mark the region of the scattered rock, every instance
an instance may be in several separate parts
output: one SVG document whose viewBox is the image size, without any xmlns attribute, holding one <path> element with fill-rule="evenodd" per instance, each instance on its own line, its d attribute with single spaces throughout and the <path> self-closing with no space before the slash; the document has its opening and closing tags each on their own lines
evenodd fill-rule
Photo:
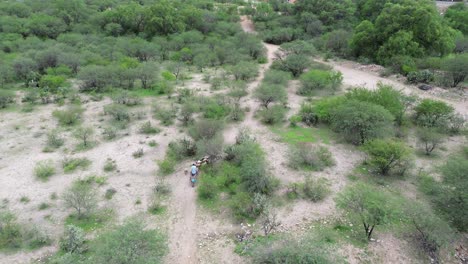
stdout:
<svg viewBox="0 0 468 264">
<path fill-rule="evenodd" d="M 421 90 L 428 91 L 426 90 L 431 90 L 433 87 L 430 85 L 426 84 L 422 84 L 417 87 Z"/>
</svg>

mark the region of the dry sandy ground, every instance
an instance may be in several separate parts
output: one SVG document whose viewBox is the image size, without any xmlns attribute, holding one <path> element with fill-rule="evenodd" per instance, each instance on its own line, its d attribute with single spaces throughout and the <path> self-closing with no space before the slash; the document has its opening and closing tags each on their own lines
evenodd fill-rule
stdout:
<svg viewBox="0 0 468 264">
<path fill-rule="evenodd" d="M 242 263 L 247 261 L 234 253 L 233 233 L 240 228 L 223 215 L 214 215 L 196 206 L 196 191 L 190 187 L 188 177 L 183 171 L 191 164 L 180 164 L 175 173 L 165 178 L 172 191 L 168 202 L 167 216 L 160 218 L 149 216 L 146 212 L 154 185 L 157 166 L 155 161 L 163 159 L 169 142 L 183 136 L 176 126 L 166 127 L 158 125 L 164 131 L 154 136 L 145 136 L 137 133 L 137 127 L 145 120 L 135 121 L 132 125 L 129 134 L 111 142 L 100 140 L 100 131 L 107 118 L 102 116 L 102 108 L 110 101 L 90 102 L 84 105 L 86 110 L 84 121 L 96 128 L 99 144 L 89 151 L 78 153 L 71 152 L 76 141 L 71 139 L 61 150 L 51 153 L 43 153 L 45 133 L 57 125 L 51 113 L 57 107 L 53 105 L 39 107 L 32 113 L 2 112 L 0 116 L 0 181 L 0 199 L 9 199 L 9 208 L 17 214 L 22 222 L 36 224 L 48 230 L 53 238 L 57 238 L 61 233 L 64 219 L 70 211 L 66 210 L 60 200 L 53 201 L 49 198 L 52 193 L 60 194 L 75 180 L 92 174 L 108 176 L 107 184 L 99 188 L 102 195 L 107 188 L 114 188 L 118 191 L 111 201 L 100 205 L 115 209 L 117 222 L 136 214 L 141 215 L 152 228 L 160 228 L 168 231 L 170 252 L 166 258 L 166 263 Z M 283 186 L 289 183 L 303 181 L 305 176 L 324 177 L 330 180 L 332 190 L 335 195 L 347 184 L 347 175 L 363 158 L 361 153 L 354 148 L 335 142 L 327 146 L 335 158 L 336 165 L 321 172 L 303 172 L 290 169 L 287 165 L 288 145 L 278 140 L 278 136 L 253 117 L 260 104 L 252 97 L 252 92 L 262 81 L 264 73 L 270 66 L 278 46 L 264 43 L 269 62 L 261 66 L 259 75 L 248 87 L 249 95 L 242 99 L 242 106 L 250 109 L 242 123 L 229 125 L 224 132 L 225 144 L 233 144 L 240 128 L 248 128 L 267 153 L 270 168 L 273 175 L 278 178 Z M 410 263 L 403 242 L 390 235 L 378 234 L 380 242 L 370 246 L 366 252 L 349 246 L 342 249 L 351 263 Z M 300 201 L 278 209 L 278 215 L 282 225 L 281 230 L 294 231 L 312 221 L 328 218 L 336 213 L 332 195 L 320 203 Z M 363 85 L 372 90 L 380 80 L 412 93 L 422 93 L 413 87 L 406 86 L 398 82 L 378 77 L 374 73 L 358 70 L 353 64 L 332 62 L 333 66 L 343 73 L 345 86 Z M 57 247 L 51 246 L 33 252 L 10 254 L 0 254 L 0 263 L 25 263 L 54 251 Z M 59 165 L 64 156 L 87 157 L 93 162 L 89 169 L 65 175 Z M 50 159 L 55 162 L 58 173 L 47 182 L 35 180 L 33 169 L 36 161 Z M 288 89 L 289 116 L 297 112 L 303 99 L 294 92 L 299 82 L 292 81 Z M 194 77 L 193 82 L 189 82 L 184 86 L 196 90 L 200 94 L 208 93 L 209 87 L 202 82 L 200 74 Z M 108 156 L 116 160 L 120 172 L 104 173 L 102 169 Z M 253 23 L 243 16 L 240 24 L 246 32 L 254 33 Z M 449 101 L 459 112 L 467 114 L 467 106 L 465 102 Z M 134 159 L 131 154 L 139 148 L 144 148 L 145 155 L 139 159 Z M 149 106 L 137 110 L 146 112 L 146 119 L 158 124 L 151 116 Z M 40 202 L 50 202 L 51 208 L 41 211 L 37 209 Z M 31 202 L 25 204 L 18 201 L 23 195 L 31 198 Z M 152 149 L 147 143 L 154 139 L 159 145 Z M 135 205 L 137 199 L 141 200 L 141 204 Z M 70 132 L 65 131 L 65 135 L 70 136 Z"/>
</svg>

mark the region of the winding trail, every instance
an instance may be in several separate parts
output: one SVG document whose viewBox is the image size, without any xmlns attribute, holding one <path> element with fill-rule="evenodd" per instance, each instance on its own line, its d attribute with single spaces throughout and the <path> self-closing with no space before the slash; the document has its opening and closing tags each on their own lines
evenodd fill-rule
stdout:
<svg viewBox="0 0 468 264">
<path fill-rule="evenodd" d="M 197 209 L 196 202 L 196 191 L 190 186 L 189 179 L 189 175 L 183 175 L 184 167 L 178 167 L 175 174 L 168 176 L 170 187 L 171 185 L 172 195 L 169 207 L 171 211 L 169 230 L 169 245 L 170 251 L 166 259 L 165 263 L 178 263 L 185 264 L 198 263 L 196 257 L 196 240 L 197 234 L 196 213 Z"/>
</svg>

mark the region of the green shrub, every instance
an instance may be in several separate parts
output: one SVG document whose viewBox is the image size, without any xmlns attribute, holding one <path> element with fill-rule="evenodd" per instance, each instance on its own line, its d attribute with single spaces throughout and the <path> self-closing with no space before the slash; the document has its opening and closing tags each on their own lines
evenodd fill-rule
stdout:
<svg viewBox="0 0 468 264">
<path fill-rule="evenodd" d="M 71 186 L 67 189 L 63 195 L 63 199 L 67 208 L 73 208 L 76 212 L 76 217 L 78 220 L 89 217 L 93 213 L 97 206 L 97 194 L 95 188 L 89 183 L 85 181 L 78 180 L 73 182 Z"/>
<path fill-rule="evenodd" d="M 289 83 L 288 82 L 291 78 L 291 74 L 287 72 L 275 70 L 273 69 L 268 69 L 270 70 L 266 71 L 262 82 L 270 84 L 275 84 L 285 86 Z"/>
<path fill-rule="evenodd" d="M 269 108 L 267 107 L 272 103 L 283 103 L 287 101 L 287 94 L 286 90 L 284 86 L 279 84 L 274 84 L 264 83 L 259 86 L 259 87 L 255 89 L 254 94 L 255 98 L 257 98 L 265 108 Z"/>
<path fill-rule="evenodd" d="M 395 141 L 391 140 L 385 140 L 377 139 L 364 144 L 364 150 L 368 153 L 369 157 L 368 163 L 373 167 L 374 167 L 383 175 L 387 175 L 393 170 L 397 169 L 401 170 L 401 167 L 408 166 L 408 163 L 411 153 L 410 149 L 402 142 Z"/>
<path fill-rule="evenodd" d="M 64 85 L 66 81 L 66 78 L 62 76 L 47 75 L 43 75 L 39 81 L 39 87 L 46 88 L 53 93 L 56 93 L 58 88 Z"/>
<path fill-rule="evenodd" d="M 105 172 L 109 172 L 114 171 L 118 168 L 117 167 L 116 161 L 110 158 L 107 158 L 107 159 L 104 165 L 103 169 Z"/>
<path fill-rule="evenodd" d="M 196 146 L 197 150 L 197 155 L 202 156 L 208 156 L 209 160 L 214 161 L 218 160 L 222 155 L 223 151 L 223 137 L 219 136 L 209 139 L 202 139 L 198 141 L 197 142 Z"/>
<path fill-rule="evenodd" d="M 414 84 L 421 83 L 428 83 L 434 81 L 434 75 L 431 71 L 426 69 L 426 70 L 415 71 L 413 72 L 408 73 L 407 77 L 407 81 L 410 83 Z"/>
<path fill-rule="evenodd" d="M 311 104 L 305 103 L 304 102 L 301 106 L 299 113 L 299 117 L 300 117 L 302 122 L 306 124 L 308 126 L 316 125 L 318 122 L 319 118 L 316 113 L 315 107 Z"/>
<path fill-rule="evenodd" d="M 224 126 L 223 122 L 222 122 L 218 120 L 206 119 L 202 119 L 197 122 L 190 128 L 189 133 L 191 137 L 195 140 L 205 139 L 209 139 L 214 138 L 217 134 L 221 132 Z"/>
<path fill-rule="evenodd" d="M 202 105 L 201 108 L 203 115 L 204 118 L 213 119 L 222 119 L 226 117 L 229 114 L 230 110 L 228 106 L 228 105 L 212 101 L 205 105 Z"/>
<path fill-rule="evenodd" d="M 339 256 L 326 248 L 318 242 L 312 241 L 299 241 L 291 239 L 285 239 L 274 243 L 266 243 L 252 253 L 254 263 L 262 264 L 279 263 L 326 264 L 345 263 L 345 261 L 341 260 Z"/>
<path fill-rule="evenodd" d="M 117 129 L 114 127 L 105 127 L 103 130 L 102 134 L 104 138 L 104 139 L 109 140 L 115 139 L 117 136 Z"/>
<path fill-rule="evenodd" d="M 62 166 L 63 168 L 65 173 L 69 173 L 73 172 L 77 169 L 79 168 L 84 170 L 84 169 L 88 168 L 91 163 L 91 162 L 89 159 L 85 158 L 65 158 L 62 162 Z"/>
<path fill-rule="evenodd" d="M 170 157 L 167 157 L 163 160 L 158 162 L 159 168 L 159 173 L 162 175 L 167 175 L 172 173 L 176 171 L 175 170 L 176 161 L 174 160 Z"/>
<path fill-rule="evenodd" d="M 16 217 L 12 212 L 2 210 L 0 213 L 0 249 L 17 249 L 21 247 L 23 238 L 23 235 L 21 227 L 16 221 Z"/>
<path fill-rule="evenodd" d="M 154 109 L 155 117 L 159 120 L 160 120 L 163 125 L 168 126 L 172 125 L 174 123 L 176 116 L 177 111 L 174 109 L 155 107 Z"/>
<path fill-rule="evenodd" d="M 177 160 L 181 160 L 188 157 L 194 157 L 197 152 L 197 148 L 196 143 L 192 140 L 188 138 L 184 138 L 177 141 L 169 143 L 169 148 L 171 152 L 171 155 Z"/>
<path fill-rule="evenodd" d="M 161 130 L 159 128 L 155 127 L 152 126 L 150 121 L 147 121 L 140 126 L 139 131 L 140 133 L 145 134 L 156 134 L 160 132 Z"/>
<path fill-rule="evenodd" d="M 127 91 L 122 91 L 117 94 L 118 95 L 113 96 L 113 99 L 116 104 L 120 104 L 128 106 L 132 106 L 139 105 L 143 102 L 142 101 L 140 97 L 129 95 L 131 94 Z"/>
<path fill-rule="evenodd" d="M 9 105 L 13 103 L 14 103 L 15 96 L 14 92 L 7 90 L 0 90 L 0 109 L 5 108 Z"/>
<path fill-rule="evenodd" d="M 106 105 L 104 108 L 104 113 L 112 116 L 115 121 L 119 121 L 123 122 L 126 121 L 126 122 L 130 121 L 130 115 L 126 106 L 117 104 L 109 104 L 111 105 Z"/>
<path fill-rule="evenodd" d="M 132 156 L 135 158 L 141 158 L 144 154 L 144 152 L 142 148 L 139 148 L 138 150 L 132 153 Z"/>
<path fill-rule="evenodd" d="M 297 127 L 298 123 L 302 121 L 302 117 L 298 115 L 294 115 L 289 118 L 290 126 L 293 127 Z"/>
<path fill-rule="evenodd" d="M 418 129 L 417 134 L 418 139 L 420 143 L 423 147 L 426 155 L 431 155 L 432 151 L 442 143 L 444 139 L 444 135 L 440 133 L 436 129 L 430 128 L 420 128 L 422 129 Z"/>
<path fill-rule="evenodd" d="M 64 251 L 64 252 L 73 253 L 78 253 L 78 254 L 82 253 L 86 251 L 85 239 L 85 235 L 84 231 L 80 228 L 76 226 L 72 225 L 67 225 L 65 229 L 65 232 L 63 236 L 60 240 L 59 243 L 60 249 Z"/>
<path fill-rule="evenodd" d="M 253 212 L 253 202 L 252 198 L 248 193 L 244 192 L 237 192 L 236 194 L 232 196 L 228 203 L 229 206 L 235 219 L 239 221 L 242 221 L 246 219 L 251 219 L 257 217 Z"/>
<path fill-rule="evenodd" d="M 110 188 L 106 190 L 105 195 L 104 194 L 105 199 L 110 200 L 111 200 L 117 191 L 117 190 L 113 188 Z"/>
<path fill-rule="evenodd" d="M 93 250 L 90 255 L 90 263 L 108 263 L 112 264 L 119 263 L 161 263 L 163 257 L 168 251 L 166 237 L 158 231 L 146 229 L 143 223 L 135 219 L 129 219 L 122 225 L 101 234 L 90 246 Z"/>
<path fill-rule="evenodd" d="M 97 142 L 92 141 L 92 138 L 94 134 L 94 130 L 93 127 L 79 127 L 73 132 L 73 136 L 81 141 L 82 142 L 78 144 L 77 149 L 78 150 L 84 150 L 92 148 L 96 143 Z"/>
<path fill-rule="evenodd" d="M 218 194 L 217 192 L 218 188 L 214 182 L 215 178 L 208 176 L 210 175 L 204 174 L 201 178 L 200 183 L 197 189 L 197 193 L 199 198 L 203 200 L 212 200 L 216 199 Z"/>
<path fill-rule="evenodd" d="M 260 110 L 259 114 L 260 116 L 260 120 L 264 123 L 270 125 L 272 125 L 280 123 L 284 121 L 287 110 L 281 105 L 274 105 L 272 107 Z"/>
<path fill-rule="evenodd" d="M 336 199 L 337 207 L 345 211 L 351 219 L 359 222 L 360 226 L 364 227 L 365 235 L 369 241 L 372 237 L 373 232 L 376 226 L 390 222 L 398 216 L 393 197 L 386 192 L 364 183 L 359 182 L 351 186 L 348 186 L 343 192 L 339 193 Z"/>
<path fill-rule="evenodd" d="M 271 194 L 274 190 L 276 186 L 274 181 L 272 177 L 267 174 L 265 161 L 258 157 L 247 157 L 241 162 L 240 174 L 242 182 L 246 189 L 250 194 L 258 193 L 265 194 Z"/>
<path fill-rule="evenodd" d="M 58 119 L 60 125 L 69 126 L 77 124 L 81 118 L 84 110 L 81 107 L 73 105 L 69 107 L 65 110 L 56 110 L 53 112 L 53 116 Z"/>
<path fill-rule="evenodd" d="M 300 79 L 302 84 L 299 90 L 298 89 L 298 94 L 303 95 L 312 95 L 315 90 L 321 90 L 325 89 L 334 91 L 341 85 L 343 78 L 342 73 L 334 71 L 316 70 L 315 69 L 307 72 L 301 75 Z"/>
<path fill-rule="evenodd" d="M 314 202 L 318 202 L 324 199 L 329 195 L 331 191 L 330 192 L 329 184 L 327 180 L 323 178 L 315 179 L 310 178 L 312 177 L 307 177 L 302 187 L 302 191 L 304 195 L 307 199 L 309 199 Z"/>
<path fill-rule="evenodd" d="M 415 121 L 419 126 L 432 127 L 446 127 L 447 125 L 448 119 L 454 111 L 453 107 L 444 102 L 430 99 L 423 99 L 414 109 L 415 113 L 414 117 Z"/>
<path fill-rule="evenodd" d="M 47 203 L 44 202 L 40 204 L 38 208 L 40 210 L 44 210 L 49 208 L 51 206 Z"/>
<path fill-rule="evenodd" d="M 346 140 L 357 145 L 363 144 L 371 139 L 384 137 L 392 133 L 392 125 L 393 117 L 391 113 L 380 105 L 376 105 L 371 103 L 355 101 L 348 101 L 338 106 L 332 113 L 331 123 L 334 130 L 343 134 Z"/>
<path fill-rule="evenodd" d="M 327 167 L 332 166 L 336 163 L 335 162 L 330 151 L 326 147 L 320 146 L 315 146 L 307 144 L 301 144 L 292 148 L 289 154 L 289 166 L 295 169 L 305 168 L 320 171 Z"/>
<path fill-rule="evenodd" d="M 52 130 L 47 134 L 46 149 L 48 150 L 52 150 L 60 148 L 64 143 L 64 138 L 60 136 L 57 130 Z"/>
<path fill-rule="evenodd" d="M 44 160 L 46 161 L 41 161 L 37 163 L 34 169 L 35 176 L 42 180 L 46 180 L 51 176 L 55 174 L 55 168 L 52 161 L 48 160 Z"/>
<path fill-rule="evenodd" d="M 345 98 L 341 96 L 338 96 L 334 97 L 329 97 L 322 99 L 318 101 L 313 104 L 313 109 L 311 110 L 307 109 L 308 107 L 306 109 L 308 113 L 312 113 L 316 115 L 319 121 L 326 123 L 330 123 L 332 120 L 332 116 L 335 109 L 339 107 L 346 102 L 346 98 Z"/>
<path fill-rule="evenodd" d="M 442 182 L 436 181 L 431 177 L 422 177 L 420 183 L 420 189 L 429 196 L 431 201 L 436 208 L 436 212 L 448 220 L 451 225 L 463 233 L 468 229 L 468 224 L 466 220 L 468 216 L 468 199 L 465 191 L 468 187 L 468 180 L 466 176 L 466 171 L 468 171 L 468 160 L 465 156 L 459 155 L 453 155 L 439 168 L 442 175 Z"/>
</svg>

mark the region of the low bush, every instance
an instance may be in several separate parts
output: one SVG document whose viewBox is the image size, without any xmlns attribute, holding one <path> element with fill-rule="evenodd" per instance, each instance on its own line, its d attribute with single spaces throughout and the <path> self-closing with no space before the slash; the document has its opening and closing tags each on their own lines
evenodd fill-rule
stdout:
<svg viewBox="0 0 468 264">
<path fill-rule="evenodd" d="M 177 141 L 169 143 L 169 148 L 171 155 L 172 156 L 177 160 L 181 160 L 188 157 L 192 157 L 196 155 L 197 151 L 197 147 L 195 142 L 192 140 L 188 138 L 184 138 Z"/>
<path fill-rule="evenodd" d="M 197 149 L 197 155 L 202 156 L 208 156 L 209 160 L 211 161 L 215 161 L 219 159 L 222 156 L 223 152 L 223 137 L 219 136 L 217 136 L 211 139 L 202 139 L 198 141 L 196 145 Z"/>
<path fill-rule="evenodd" d="M 69 126 L 77 124 L 81 118 L 84 110 L 81 107 L 73 105 L 69 107 L 65 110 L 56 110 L 53 112 L 53 116 L 57 119 L 60 125 Z"/>
<path fill-rule="evenodd" d="M 116 170 L 117 168 L 117 166 L 116 161 L 110 158 L 107 158 L 105 163 L 103 169 L 105 172 L 111 172 Z"/>
<path fill-rule="evenodd" d="M 61 250 L 68 253 L 75 253 L 80 254 L 86 251 L 86 245 L 85 232 L 80 228 L 73 225 L 67 225 L 65 229 L 65 232 L 61 239 L 60 238 L 59 245 Z"/>
<path fill-rule="evenodd" d="M 169 126 L 173 124 L 176 118 L 176 113 L 177 113 L 176 109 L 163 108 L 154 106 L 154 111 L 153 109 L 156 118 L 161 121 L 162 124 L 166 126 Z"/>
<path fill-rule="evenodd" d="M 442 182 L 436 181 L 431 176 L 422 177 L 420 183 L 420 189 L 428 195 L 438 214 L 447 219 L 450 225 L 462 232 L 468 231 L 468 224 L 466 220 L 468 216 L 468 201 L 465 190 L 468 188 L 468 180 L 466 176 L 466 171 L 468 171 L 468 157 L 461 155 L 453 155 L 438 169 L 442 175 Z"/>
<path fill-rule="evenodd" d="M 442 143 L 444 139 L 444 135 L 439 132 L 438 130 L 431 128 L 422 128 L 418 129 L 417 134 L 418 140 L 423 147 L 424 150 L 426 155 L 431 155 L 432 151 Z"/>
<path fill-rule="evenodd" d="M 410 161 L 411 152 L 409 148 L 402 142 L 391 140 L 385 140 L 377 139 L 364 144 L 364 150 L 368 153 L 369 157 L 368 163 L 377 170 L 380 174 L 384 175 L 388 175 L 391 171 L 395 170 L 399 171 L 406 169 L 401 167 L 409 166 L 408 161 Z"/>
<path fill-rule="evenodd" d="M 0 88 L 0 109 L 5 108 L 9 105 L 14 103 L 15 96 L 14 92 L 7 90 L 1 90 Z"/>
<path fill-rule="evenodd" d="M 454 111 L 453 107 L 444 102 L 430 99 L 423 99 L 414 109 L 415 113 L 414 118 L 417 125 L 427 127 L 439 127 L 446 128 L 448 120 L 451 115 L 452 115 Z"/>
<path fill-rule="evenodd" d="M 129 106 L 133 106 L 141 104 L 142 102 L 141 98 L 138 98 L 140 97 L 130 95 L 128 91 L 123 91 L 117 94 L 118 95 L 113 96 L 113 99 L 116 104 L 120 104 Z"/>
<path fill-rule="evenodd" d="M 214 138 L 217 134 L 221 132 L 224 126 L 223 122 L 218 120 L 204 119 L 197 121 L 189 130 L 189 133 L 191 137 L 195 140 L 206 139 L 210 139 Z"/>
<path fill-rule="evenodd" d="M 108 200 L 111 200 L 113 197 L 117 192 L 117 190 L 113 188 L 108 188 L 110 189 L 107 189 L 105 193 L 104 198 Z"/>
<path fill-rule="evenodd" d="M 110 127 L 105 127 L 102 132 L 102 134 L 105 140 L 112 140 L 116 138 L 117 136 L 117 129 L 114 127 L 108 126 Z"/>
<path fill-rule="evenodd" d="M 316 146 L 308 144 L 302 144 L 293 147 L 290 151 L 289 156 L 289 166 L 295 169 L 300 169 L 302 168 L 315 170 L 320 171 L 327 167 L 334 166 L 335 162 L 330 151 L 326 147 L 322 146 Z"/>
<path fill-rule="evenodd" d="M 90 253 L 90 259 L 89 263 L 161 263 L 163 256 L 167 253 L 168 248 L 165 236 L 158 231 L 145 228 L 144 223 L 136 219 L 129 219 L 124 224 L 101 234 L 89 246 L 93 249 Z"/>
<path fill-rule="evenodd" d="M 171 157 L 165 156 L 167 157 L 163 160 L 158 162 L 159 169 L 159 173 L 162 175 L 167 175 L 172 173 L 176 171 L 175 170 L 176 161 Z"/>
<path fill-rule="evenodd" d="M 287 111 L 282 105 L 274 105 L 272 107 L 260 110 L 259 114 L 260 118 L 261 121 L 266 124 L 271 125 L 277 124 L 283 122 L 285 118 L 285 115 Z"/>
<path fill-rule="evenodd" d="M 412 84 L 423 83 L 429 83 L 433 81 L 434 81 L 434 75 L 431 71 L 426 69 L 426 70 L 415 71 L 413 72 L 408 73 L 407 77 L 407 81 Z"/>
<path fill-rule="evenodd" d="M 77 146 L 77 150 L 86 150 L 91 148 L 97 143 L 91 139 L 93 139 L 94 131 L 93 127 L 79 127 L 73 132 L 73 136 L 78 139 L 80 140 L 80 142 Z"/>
<path fill-rule="evenodd" d="M 327 89 L 328 90 L 334 91 L 341 85 L 343 78 L 342 73 L 334 71 L 329 71 L 314 69 L 302 74 L 300 78 L 301 82 L 301 86 L 299 90 L 298 89 L 298 94 L 303 95 L 313 95 L 314 91 Z"/>
<path fill-rule="evenodd" d="M 41 161 L 37 163 L 34 169 L 34 172 L 35 176 L 42 180 L 46 180 L 51 176 L 55 174 L 55 167 L 52 161 L 48 160 L 44 160 L 46 161 Z"/>
<path fill-rule="evenodd" d="M 106 115 L 110 115 L 116 121 L 122 122 L 126 122 L 130 121 L 130 115 L 127 107 L 123 105 L 115 104 L 109 104 L 111 105 L 106 105 L 104 108 L 104 112 Z"/>
<path fill-rule="evenodd" d="M 135 158 L 141 158 L 144 154 L 144 152 L 142 148 L 139 148 L 139 149 L 132 153 L 132 156 Z"/>
<path fill-rule="evenodd" d="M 327 180 L 323 178 L 315 179 L 310 178 L 312 177 L 307 177 L 302 187 L 302 191 L 304 195 L 307 199 L 309 199 L 314 202 L 318 202 L 324 199 L 329 195 L 331 191 L 329 187 L 329 184 Z"/>
<path fill-rule="evenodd" d="M 325 123 L 331 123 L 332 119 L 332 115 L 336 108 L 340 107 L 340 106 L 346 102 L 346 98 L 342 96 L 336 96 L 334 97 L 329 97 L 322 99 L 321 99 L 313 104 L 312 109 L 307 109 L 310 107 L 306 107 L 306 113 L 312 113 L 316 115 L 318 120 Z"/>
<path fill-rule="evenodd" d="M 313 105 L 312 104 L 304 103 L 301 106 L 299 113 L 299 115 L 301 119 L 302 122 L 308 126 L 316 125 L 318 123 L 319 119 L 319 118 L 316 113 L 316 111 Z"/>
<path fill-rule="evenodd" d="M 13 213 L 6 211 L 1 210 L 0 213 L 0 249 L 16 249 L 21 247 L 22 243 L 22 232 L 21 227 L 16 221 L 16 217 Z"/>
<path fill-rule="evenodd" d="M 156 134 L 160 132 L 161 130 L 159 128 L 155 127 L 152 126 L 150 121 L 147 121 L 140 126 L 139 131 L 140 133 L 145 134 Z"/>
<path fill-rule="evenodd" d="M 63 145 L 65 141 L 63 137 L 60 136 L 57 130 L 52 130 L 47 134 L 47 138 L 45 150 L 51 151 L 59 148 Z"/>
<path fill-rule="evenodd" d="M 77 220 L 89 217 L 93 213 L 97 206 L 97 194 L 95 188 L 89 183 L 85 181 L 78 180 L 73 182 L 71 186 L 66 190 L 62 197 L 64 201 L 67 208 L 73 208 L 76 212 L 76 216 Z"/>
<path fill-rule="evenodd" d="M 65 173 L 69 173 L 73 172 L 77 169 L 79 168 L 85 170 L 83 169 L 87 169 L 91 163 L 91 162 L 89 159 L 85 158 L 65 158 L 62 162 L 62 166 L 63 168 Z"/>
<path fill-rule="evenodd" d="M 206 103 L 208 104 L 204 104 L 200 106 L 203 113 L 203 117 L 209 119 L 222 119 L 229 115 L 230 111 L 229 105 L 224 102 L 210 101 Z"/>
</svg>

